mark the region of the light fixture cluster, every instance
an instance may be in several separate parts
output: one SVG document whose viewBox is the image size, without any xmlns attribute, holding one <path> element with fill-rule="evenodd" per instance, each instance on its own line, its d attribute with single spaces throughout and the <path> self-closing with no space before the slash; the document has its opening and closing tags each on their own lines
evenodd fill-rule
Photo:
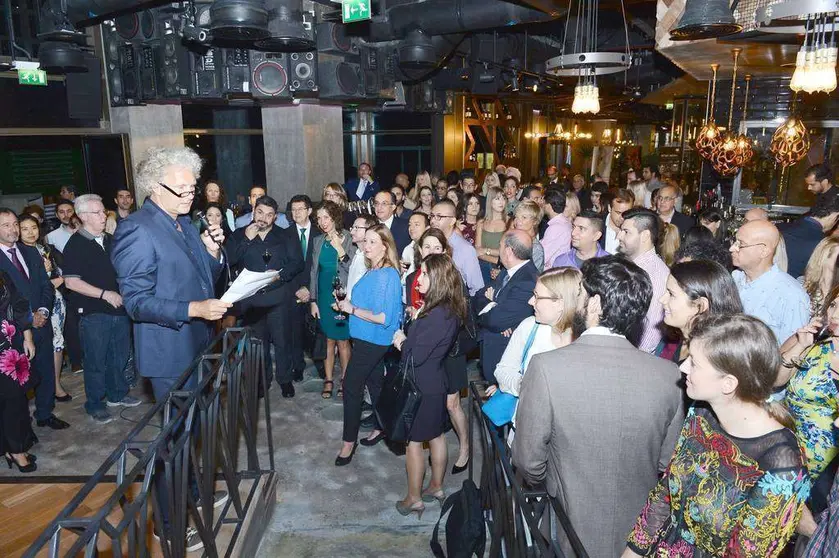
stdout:
<svg viewBox="0 0 839 558">
<path fill-rule="evenodd" d="M 599 89 L 592 75 L 589 82 L 584 84 L 583 78 L 575 88 L 574 97 L 571 109 L 573 113 L 578 114 L 588 113 L 595 114 L 600 113 Z"/>
<path fill-rule="evenodd" d="M 581 140 L 590 140 L 593 138 L 593 134 L 589 132 L 580 132 L 577 125 L 575 123 L 573 131 L 564 130 L 561 124 L 557 124 L 553 132 L 545 132 L 533 133 L 529 132 L 525 133 L 525 137 L 529 139 L 531 138 L 536 139 L 548 138 L 566 141 Z"/>
<path fill-rule="evenodd" d="M 792 116 L 779 126 L 774 133 L 770 145 L 770 149 L 777 163 L 784 167 L 793 165 L 805 157 L 810 147 L 810 141 L 809 134 L 805 125 L 797 116 Z"/>
<path fill-rule="evenodd" d="M 827 38 L 826 25 L 822 25 L 821 33 L 809 32 L 805 35 L 804 43 L 797 54 L 795 69 L 789 87 L 795 92 L 803 91 L 807 93 L 823 92 L 829 93 L 836 89 L 837 85 L 836 68 L 838 51 L 832 30 Z M 830 25 L 835 28 L 835 23 Z"/>
</svg>

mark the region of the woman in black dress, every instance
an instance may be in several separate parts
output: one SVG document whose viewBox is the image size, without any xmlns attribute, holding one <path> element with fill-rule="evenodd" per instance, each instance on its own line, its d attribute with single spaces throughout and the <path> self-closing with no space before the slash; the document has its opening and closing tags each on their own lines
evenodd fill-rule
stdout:
<svg viewBox="0 0 839 558">
<path fill-rule="evenodd" d="M 20 472 L 31 472 L 36 470 L 35 456 L 28 454 L 28 450 L 36 443 L 37 439 L 32 429 L 25 389 L 30 375 L 30 360 L 34 357 L 35 351 L 31 330 L 31 315 L 28 301 L 17 292 L 11 279 L 6 273 L 0 271 L 0 364 L 0 450 L 5 458 L 10 469 L 15 464 Z"/>
<path fill-rule="evenodd" d="M 406 325 L 407 335 L 400 330 L 394 334 L 394 344 L 402 353 L 402 366 L 413 365 L 415 378 L 422 395 L 422 401 L 413 423 L 406 450 L 406 465 L 408 480 L 408 495 L 396 504 L 397 511 L 404 516 L 415 512 L 420 518 L 425 508 L 423 501 L 442 500 L 445 496 L 442 488 L 447 461 L 447 448 L 444 433 L 448 417 L 446 402 L 449 390 L 447 376 L 443 364 L 451 349 L 459 329 L 466 318 L 467 304 L 463 295 L 461 277 L 451 258 L 444 254 L 432 254 L 423 259 L 417 288 L 423 295 L 423 304 L 412 321 Z M 427 489 L 422 490 L 425 469 L 424 442 L 428 442 L 431 451 L 432 477 Z"/>
</svg>

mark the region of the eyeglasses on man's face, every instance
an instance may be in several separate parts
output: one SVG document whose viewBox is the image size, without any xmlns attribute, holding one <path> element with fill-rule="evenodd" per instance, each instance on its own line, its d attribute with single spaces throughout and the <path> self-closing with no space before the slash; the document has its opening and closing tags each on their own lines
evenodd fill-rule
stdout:
<svg viewBox="0 0 839 558">
<path fill-rule="evenodd" d="M 353 225 L 352 226 L 350 229 L 351 231 L 355 231 L 364 230 L 364 231 L 368 230 L 368 227 Z"/>
<path fill-rule="evenodd" d="M 455 218 L 455 216 L 451 215 L 444 215 L 433 213 L 429 214 L 429 216 L 431 220 L 437 219 L 440 220 L 450 218 Z"/>
<path fill-rule="evenodd" d="M 194 197 L 196 192 L 194 187 L 190 189 L 179 192 L 176 191 L 165 184 L 161 182 L 157 183 L 173 195 L 179 198 L 183 198 Z"/>
<path fill-rule="evenodd" d="M 736 239 L 732 245 L 731 248 L 738 251 L 755 246 L 766 246 L 766 243 L 759 243 L 747 244 L 743 243 L 740 239 Z"/>
</svg>

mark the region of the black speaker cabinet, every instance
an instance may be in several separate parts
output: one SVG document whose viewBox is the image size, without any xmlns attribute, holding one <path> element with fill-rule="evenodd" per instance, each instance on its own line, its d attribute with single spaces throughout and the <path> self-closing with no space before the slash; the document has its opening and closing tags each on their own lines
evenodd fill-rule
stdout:
<svg viewBox="0 0 839 558">
<path fill-rule="evenodd" d="M 99 120 L 102 116 L 102 91 L 101 66 L 98 58 L 90 54 L 85 53 L 85 64 L 88 72 L 71 72 L 66 75 L 65 84 L 69 117 L 74 119 Z"/>
<path fill-rule="evenodd" d="M 288 66 L 288 55 L 284 53 L 274 53 L 255 51 L 250 51 L 250 73 L 251 93 L 254 98 L 291 98 L 291 93 Z"/>
<path fill-rule="evenodd" d="M 221 61 L 221 49 L 217 48 L 210 48 L 205 53 L 193 52 L 189 52 L 191 81 L 190 86 L 190 96 L 194 98 L 222 98 Z"/>
<path fill-rule="evenodd" d="M 180 35 L 172 33 L 163 36 L 158 50 L 159 58 L 158 62 L 160 91 L 162 98 L 180 98 L 190 96 L 190 53 L 183 44 Z"/>
<path fill-rule="evenodd" d="M 290 91 L 296 96 L 303 96 L 307 93 L 316 93 L 318 89 L 317 62 L 317 52 L 311 52 L 291 53 L 288 56 L 288 69 L 290 84 Z"/>
<path fill-rule="evenodd" d="M 351 100 L 365 98 L 364 82 L 361 67 L 357 64 L 334 59 L 324 60 L 319 59 L 318 64 L 319 94 L 321 99 Z"/>
<path fill-rule="evenodd" d="M 138 50 L 139 55 L 139 61 L 141 96 L 144 101 L 155 100 L 161 98 L 161 89 L 158 68 L 160 57 L 160 52 L 161 46 L 159 42 L 150 42 L 139 45 Z"/>
<path fill-rule="evenodd" d="M 317 51 L 328 54 L 358 54 L 358 47 L 357 42 L 345 34 L 343 24 L 329 22 L 316 25 L 316 35 Z"/>
<path fill-rule="evenodd" d="M 140 104 L 140 87 L 139 64 L 135 45 L 127 41 L 119 31 L 119 26 L 110 21 L 101 25 L 104 53 L 106 77 L 108 85 L 108 98 L 111 106 L 127 106 Z"/>
<path fill-rule="evenodd" d="M 223 48 L 221 54 L 222 94 L 248 93 L 250 90 L 250 73 L 249 50 L 237 48 L 235 49 Z"/>
</svg>

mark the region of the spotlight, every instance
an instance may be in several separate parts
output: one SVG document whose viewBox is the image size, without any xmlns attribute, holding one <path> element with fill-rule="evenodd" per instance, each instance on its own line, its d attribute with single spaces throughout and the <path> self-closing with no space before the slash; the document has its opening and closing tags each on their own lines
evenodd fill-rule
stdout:
<svg viewBox="0 0 839 558">
<path fill-rule="evenodd" d="M 434 67 L 437 63 L 437 59 L 436 52 L 431 39 L 421 28 L 417 28 L 410 31 L 398 48 L 399 58 L 399 66 L 403 68 L 420 70 Z"/>
<path fill-rule="evenodd" d="M 216 0 L 210 9 L 211 17 L 211 28 L 214 38 L 235 41 L 250 42 L 268 38 L 271 34 L 268 28 L 268 12 L 263 1 L 259 0 Z"/>
<path fill-rule="evenodd" d="M 41 44 L 39 50 L 38 57 L 41 69 L 51 74 L 77 73 L 86 72 L 87 68 L 85 64 L 84 54 L 77 45 L 71 43 L 54 41 L 46 41 Z"/>
<path fill-rule="evenodd" d="M 478 76 L 478 81 L 481 83 L 492 83 L 496 78 L 495 74 L 489 70 L 488 64 L 484 64 L 483 69 Z"/>
<path fill-rule="evenodd" d="M 301 10 L 301 0 L 273 0 L 273 6 L 271 12 L 271 16 L 268 26 L 270 37 L 256 41 L 255 47 L 260 50 L 279 52 L 302 52 L 316 49 L 316 44 L 304 28 Z"/>
</svg>

